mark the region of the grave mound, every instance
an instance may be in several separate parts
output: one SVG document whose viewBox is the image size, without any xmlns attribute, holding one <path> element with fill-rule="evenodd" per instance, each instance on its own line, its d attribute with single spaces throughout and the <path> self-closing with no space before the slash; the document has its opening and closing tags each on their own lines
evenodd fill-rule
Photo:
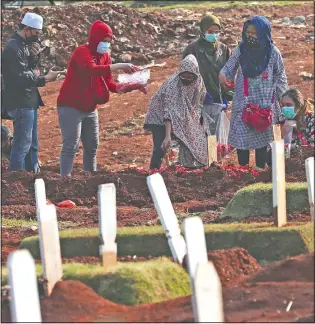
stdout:
<svg viewBox="0 0 315 324">
<path fill-rule="evenodd" d="M 208 251 L 208 260 L 212 261 L 221 280 L 222 286 L 227 286 L 243 280 L 245 276 L 251 275 L 255 274 L 261 270 L 261 268 L 258 262 L 254 257 L 250 255 L 246 249 L 236 247 L 236 248 L 212 251 Z M 185 256 L 183 264 L 183 268 L 187 268 L 187 256 Z"/>
<path fill-rule="evenodd" d="M 231 248 L 233 249 L 210 251 L 208 253 L 208 259 L 214 263 L 217 272 L 223 285 L 227 285 L 236 281 L 242 280 L 245 276 L 252 275 L 256 273 L 261 270 L 261 268 L 258 262 L 246 249 L 240 248 Z"/>
<path fill-rule="evenodd" d="M 294 257 L 291 257 L 285 260 L 277 262 L 276 263 L 265 268 L 261 271 L 251 277 L 248 281 L 253 282 L 283 282 L 287 281 L 304 282 L 314 282 L 314 252 L 312 253 L 305 254 Z"/>
</svg>

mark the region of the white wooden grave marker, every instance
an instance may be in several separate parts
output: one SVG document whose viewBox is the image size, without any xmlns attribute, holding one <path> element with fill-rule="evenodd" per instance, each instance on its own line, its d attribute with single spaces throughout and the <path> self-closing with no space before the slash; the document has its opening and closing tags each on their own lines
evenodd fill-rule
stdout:
<svg viewBox="0 0 315 324">
<path fill-rule="evenodd" d="M 107 268 L 116 264 L 117 264 L 117 244 L 115 243 L 116 239 L 117 231 L 116 199 L 116 188 L 113 183 L 98 185 L 98 205 L 99 227 L 100 233 L 103 243 L 100 247 L 100 254 L 102 258 L 103 266 Z"/>
<path fill-rule="evenodd" d="M 306 175 L 308 186 L 308 196 L 312 221 L 314 221 L 314 157 L 310 157 L 305 160 Z"/>
<path fill-rule="evenodd" d="M 61 280 L 63 275 L 61 253 L 56 209 L 54 205 L 45 205 L 44 207 L 40 207 L 37 211 L 37 215 L 39 227 L 40 247 L 41 257 L 41 261 L 43 269 L 43 276 L 45 280 L 47 280 L 46 290 L 45 292 L 48 297 L 51 294 L 54 287 L 57 282 Z"/>
<path fill-rule="evenodd" d="M 222 290 L 221 283 L 213 264 L 208 261 L 207 250 L 204 229 L 202 221 L 200 217 L 191 217 L 184 220 L 184 230 L 187 247 L 188 265 L 192 294 L 192 301 L 194 316 L 196 322 L 223 322 L 224 318 L 223 313 Z"/>
<path fill-rule="evenodd" d="M 10 302 L 11 318 L 12 323 L 22 323 L 20 322 L 39 323 L 42 321 L 41 315 L 39 298 L 36 274 L 35 263 L 29 251 L 27 250 L 19 250 L 14 252 L 10 253 L 7 263 L 8 271 L 8 282 L 10 286 L 9 294 L 11 298 Z"/>
<path fill-rule="evenodd" d="M 191 279 L 193 280 L 195 277 L 197 266 L 199 264 L 206 264 L 208 261 L 207 250 L 204 231 L 204 227 L 202 221 L 200 217 L 190 217 L 185 219 L 183 224 L 186 243 L 187 248 L 188 264 L 188 268 Z"/>
<path fill-rule="evenodd" d="M 156 209 L 162 224 L 164 230 L 165 230 L 169 245 L 174 259 L 176 263 L 182 264 L 184 256 L 186 255 L 186 244 L 184 238 L 182 237 L 177 218 L 167 191 L 164 181 L 162 177 L 158 172 L 152 175 L 147 177 L 147 182 L 149 189 L 151 195 Z"/>
<path fill-rule="evenodd" d="M 36 179 L 35 182 L 34 186 L 35 188 L 36 208 L 37 209 L 42 206 L 45 206 L 46 204 L 46 197 L 45 184 L 43 179 Z"/>
<path fill-rule="evenodd" d="M 194 282 L 195 315 L 195 322 L 212 322 L 217 323 L 224 322 L 224 312 L 223 305 L 222 288 L 220 279 L 212 262 L 209 262 L 205 264 L 198 264 Z"/>
<path fill-rule="evenodd" d="M 285 171 L 285 166 L 284 143 L 284 139 L 279 141 L 272 141 L 272 172 L 273 194 L 273 206 L 274 222 L 276 226 L 280 227 L 286 224 L 287 220 L 286 209 L 286 194 Z"/>
</svg>

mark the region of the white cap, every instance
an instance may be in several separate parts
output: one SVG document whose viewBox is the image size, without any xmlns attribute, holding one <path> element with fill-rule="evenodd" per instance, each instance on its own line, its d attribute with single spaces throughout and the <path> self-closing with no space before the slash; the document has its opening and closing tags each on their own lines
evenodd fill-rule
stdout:
<svg viewBox="0 0 315 324">
<path fill-rule="evenodd" d="M 43 24 L 43 18 L 39 15 L 35 13 L 33 13 L 27 12 L 24 17 L 21 23 L 26 26 L 36 29 L 42 30 Z"/>
</svg>

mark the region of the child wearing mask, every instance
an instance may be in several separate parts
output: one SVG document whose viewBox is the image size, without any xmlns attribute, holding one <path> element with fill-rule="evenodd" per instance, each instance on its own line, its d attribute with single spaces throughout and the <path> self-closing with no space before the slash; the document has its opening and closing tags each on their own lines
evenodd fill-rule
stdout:
<svg viewBox="0 0 315 324">
<path fill-rule="evenodd" d="M 315 140 L 314 139 L 315 133 L 314 126 L 315 128 L 314 113 L 314 103 L 311 102 L 310 99 L 304 99 L 303 96 L 299 90 L 294 88 L 291 88 L 283 94 L 281 101 L 281 110 L 282 108 L 281 117 L 282 122 L 281 125 L 281 134 L 284 139 L 287 135 L 289 130 L 292 126 L 289 125 L 290 121 L 295 121 L 295 125 L 293 128 L 291 143 L 291 149 L 309 145 L 314 145 Z M 272 163 L 272 154 L 271 145 L 268 145 L 268 150 L 267 163 L 270 167 Z"/>
<path fill-rule="evenodd" d="M 205 130 L 200 122 L 201 112 L 201 107 L 205 97 L 206 90 L 201 76 L 199 70 L 198 63 L 194 55 L 187 55 L 180 63 L 178 71 L 162 84 L 158 91 L 151 98 L 145 120 L 144 128 L 152 132 L 153 140 L 153 153 L 151 158 L 150 169 L 160 169 L 164 155 L 171 145 L 172 137 L 178 141 L 180 145 L 179 152 L 179 163 L 183 166 L 189 168 L 196 168 L 204 166 L 208 164 L 207 140 Z"/>
<path fill-rule="evenodd" d="M 282 109 L 282 113 L 283 117 L 287 120 L 292 120 L 296 121 L 296 127 L 293 128 L 293 133 L 292 144 L 295 144 L 295 146 L 314 144 L 314 106 L 310 100 L 305 100 L 299 89 L 292 88 L 283 94 L 281 102 Z M 282 135 L 285 131 L 286 122 L 282 126 Z"/>
</svg>

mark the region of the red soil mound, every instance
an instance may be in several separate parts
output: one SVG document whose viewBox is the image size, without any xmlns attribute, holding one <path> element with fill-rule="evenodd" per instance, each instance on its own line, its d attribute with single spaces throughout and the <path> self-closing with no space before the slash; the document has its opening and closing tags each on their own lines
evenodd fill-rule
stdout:
<svg viewBox="0 0 315 324">
<path fill-rule="evenodd" d="M 284 260 L 267 267 L 260 272 L 251 277 L 248 281 L 255 282 L 282 282 L 286 281 L 307 282 L 314 282 L 314 253 L 308 253 L 310 254 L 301 255 Z"/>
</svg>

